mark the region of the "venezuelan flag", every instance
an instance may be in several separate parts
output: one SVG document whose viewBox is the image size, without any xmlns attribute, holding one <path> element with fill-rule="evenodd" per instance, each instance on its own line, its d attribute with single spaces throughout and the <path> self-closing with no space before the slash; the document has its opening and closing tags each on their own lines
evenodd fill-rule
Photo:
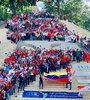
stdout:
<svg viewBox="0 0 90 100">
<path fill-rule="evenodd" d="M 63 82 L 69 83 L 68 82 L 68 77 L 67 72 L 52 72 L 48 73 L 44 73 L 44 75 L 43 79 L 52 80 Z"/>
</svg>

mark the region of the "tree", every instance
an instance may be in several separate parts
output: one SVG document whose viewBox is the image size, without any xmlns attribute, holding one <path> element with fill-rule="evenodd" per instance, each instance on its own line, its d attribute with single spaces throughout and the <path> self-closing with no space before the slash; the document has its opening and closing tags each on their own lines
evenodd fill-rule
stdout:
<svg viewBox="0 0 90 100">
<path fill-rule="evenodd" d="M 90 17 L 88 20 L 83 23 L 84 28 L 90 31 Z"/>
<path fill-rule="evenodd" d="M 4 6 L 6 9 L 6 7 L 11 10 L 13 14 L 17 14 L 17 12 L 21 12 L 19 11 L 23 12 L 23 7 L 26 7 L 31 5 L 29 4 L 34 5 L 36 2 L 36 0 L 0 0 L 0 5 Z"/>
<path fill-rule="evenodd" d="M 61 13 L 60 8 L 60 3 L 61 5 L 63 1 L 64 4 L 64 0 L 49 0 L 49 3 L 48 0 L 43 0 L 45 3 L 46 8 L 48 12 L 53 12 L 58 13 L 58 15 Z"/>
</svg>

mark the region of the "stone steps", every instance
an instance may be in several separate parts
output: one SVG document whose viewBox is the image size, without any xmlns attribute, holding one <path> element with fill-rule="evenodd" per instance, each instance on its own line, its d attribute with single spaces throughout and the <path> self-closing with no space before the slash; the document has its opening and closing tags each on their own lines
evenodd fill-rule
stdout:
<svg viewBox="0 0 90 100">
<path fill-rule="evenodd" d="M 77 83 L 76 78 L 77 77 L 73 77 L 74 80 L 72 86 L 73 84 L 72 89 L 73 90 L 69 90 L 69 88 L 65 88 L 66 84 L 64 83 L 53 81 L 44 80 L 43 84 L 44 82 L 44 88 L 43 89 L 39 89 L 39 75 L 37 75 L 36 79 L 37 80 L 31 83 L 30 82 L 30 86 L 29 84 L 26 88 L 25 86 L 25 91 L 52 91 L 56 92 L 54 91 L 58 92 L 56 91 L 61 92 L 79 92 L 79 89 L 78 91 L 77 86 L 80 85 L 75 83 Z M 90 92 L 81 92 L 83 95 L 83 99 L 64 99 L 50 98 L 22 98 L 23 92 L 24 91 L 20 91 L 18 94 L 18 96 L 16 99 L 14 95 L 10 97 L 12 98 L 9 100 L 90 100 L 90 94 L 89 96 Z"/>
</svg>

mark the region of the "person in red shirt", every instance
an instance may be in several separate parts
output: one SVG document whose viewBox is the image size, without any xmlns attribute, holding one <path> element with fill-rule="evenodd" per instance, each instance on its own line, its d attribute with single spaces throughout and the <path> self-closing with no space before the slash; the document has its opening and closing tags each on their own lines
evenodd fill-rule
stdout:
<svg viewBox="0 0 90 100">
<path fill-rule="evenodd" d="M 65 57 L 62 59 L 63 63 L 63 70 L 66 66 L 66 58 Z"/>
<path fill-rule="evenodd" d="M 40 18 L 42 16 L 41 12 L 40 14 Z"/>
<path fill-rule="evenodd" d="M 36 71 L 37 71 L 35 67 L 34 66 L 33 72 L 34 70 L 34 82 L 36 79 Z"/>
<path fill-rule="evenodd" d="M 64 20 L 66 20 L 66 16 L 64 16 Z"/>
<path fill-rule="evenodd" d="M 59 15 L 60 19 L 62 19 L 62 14 Z"/>
<path fill-rule="evenodd" d="M 13 15 L 13 19 L 14 18 L 17 16 Z"/>
<path fill-rule="evenodd" d="M 67 74 L 69 71 L 70 73 L 71 67 L 68 66 L 66 69 Z"/>
<path fill-rule="evenodd" d="M 70 62 L 70 57 L 68 56 L 66 57 L 67 63 L 68 65 Z"/>
<path fill-rule="evenodd" d="M 48 38 L 49 42 L 51 38 L 51 34 L 49 33 L 48 33 Z"/>
<path fill-rule="evenodd" d="M 77 37 L 77 42 L 79 42 L 79 35 L 75 36 Z"/>
<path fill-rule="evenodd" d="M 10 91 L 10 95 L 13 95 L 13 85 L 10 81 L 9 83 Z"/>
</svg>

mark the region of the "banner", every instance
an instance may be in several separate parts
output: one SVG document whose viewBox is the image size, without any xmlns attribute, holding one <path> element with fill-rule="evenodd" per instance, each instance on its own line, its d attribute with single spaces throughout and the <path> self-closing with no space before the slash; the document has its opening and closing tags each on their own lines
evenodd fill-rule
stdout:
<svg viewBox="0 0 90 100">
<path fill-rule="evenodd" d="M 83 98 L 82 94 L 79 95 L 79 92 L 59 92 L 45 91 L 24 91 L 23 93 L 23 97 L 26 98 L 68 98 L 66 99 L 70 98 L 75 99 L 79 98 Z"/>
<path fill-rule="evenodd" d="M 90 86 L 78 86 L 79 91 L 90 91 Z"/>
<path fill-rule="evenodd" d="M 75 71 L 74 74 L 76 76 L 90 76 L 90 71 Z"/>
<path fill-rule="evenodd" d="M 43 79 L 49 80 L 53 80 L 63 82 L 68 82 L 68 77 L 67 72 L 52 72 L 48 73 L 44 73 L 44 75 Z"/>
<path fill-rule="evenodd" d="M 90 65 L 72 65 L 72 68 L 83 68 L 90 69 Z"/>
<path fill-rule="evenodd" d="M 65 36 L 65 42 L 71 41 L 71 37 L 69 36 Z"/>
<path fill-rule="evenodd" d="M 77 79 L 78 83 L 90 83 L 90 79 Z"/>
</svg>

